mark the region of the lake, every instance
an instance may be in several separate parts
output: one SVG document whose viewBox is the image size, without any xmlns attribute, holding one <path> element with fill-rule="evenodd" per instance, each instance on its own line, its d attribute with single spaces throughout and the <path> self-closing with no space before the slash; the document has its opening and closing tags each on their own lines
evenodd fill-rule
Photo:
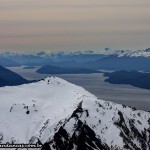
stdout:
<svg viewBox="0 0 150 150">
<path fill-rule="evenodd" d="M 103 76 L 103 73 L 97 73 L 95 74 L 72 74 L 66 75 L 68 74 L 62 75 L 54 75 L 56 76 L 64 79 L 70 82 L 83 87 L 90 92 L 98 97 L 102 99 L 107 100 L 134 107 L 138 108 L 143 110 L 150 111 L 150 90 L 143 89 L 135 87 L 129 85 L 111 84 L 103 81 L 107 78 Z M 25 68 L 23 67 L 10 67 L 12 68 L 7 68 L 19 74 L 23 77 L 29 80 L 36 80 L 44 78 L 50 75 L 43 74 L 39 74 L 35 72 L 38 68 L 23 69 Z"/>
</svg>

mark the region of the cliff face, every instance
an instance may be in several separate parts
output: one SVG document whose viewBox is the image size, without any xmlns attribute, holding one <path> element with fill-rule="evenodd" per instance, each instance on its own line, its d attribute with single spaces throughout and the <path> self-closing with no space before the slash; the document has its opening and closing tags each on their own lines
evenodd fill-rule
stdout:
<svg viewBox="0 0 150 150">
<path fill-rule="evenodd" d="M 123 105 L 101 100 L 80 87 L 67 82 L 61 79 L 53 77 L 50 77 L 35 83 L 13 87 L 6 87 L 0 88 L 0 98 L 1 102 L 0 109 L 1 130 L 0 139 L 1 143 L 11 142 L 18 143 L 35 143 L 40 141 L 43 145 L 42 150 L 150 150 L 150 113 L 128 107 Z"/>
<path fill-rule="evenodd" d="M 51 150 L 55 149 L 66 150 L 70 150 L 74 149 L 81 150 L 120 150 L 124 149 L 125 150 L 150 150 L 150 121 L 149 114 L 145 115 L 145 113 L 128 107 L 115 104 L 108 102 L 95 101 L 94 104 L 89 105 L 89 108 L 79 107 L 73 112 L 71 116 L 62 123 L 59 128 L 54 134 L 54 136 L 49 139 L 44 145 L 42 150 Z M 143 119 L 145 120 L 143 123 Z"/>
</svg>

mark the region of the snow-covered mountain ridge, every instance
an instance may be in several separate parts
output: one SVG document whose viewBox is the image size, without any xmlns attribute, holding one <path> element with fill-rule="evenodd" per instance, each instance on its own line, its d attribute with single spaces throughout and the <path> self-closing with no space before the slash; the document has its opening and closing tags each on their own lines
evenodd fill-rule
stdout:
<svg viewBox="0 0 150 150">
<path fill-rule="evenodd" d="M 36 143 L 39 139 L 43 145 L 43 150 L 73 150 L 123 150 L 150 150 L 150 113 L 138 110 L 114 103 L 108 101 L 104 101 L 91 94 L 81 87 L 72 84 L 59 78 L 53 77 L 49 77 L 36 83 L 27 84 L 11 87 L 6 87 L 0 88 L 0 134 L 0 143 L 12 142 L 17 143 Z"/>
<path fill-rule="evenodd" d="M 123 56 L 128 57 L 150 57 L 150 48 L 148 48 L 144 50 L 113 50 L 105 51 L 104 54 L 109 55 L 115 55 L 119 57 L 125 57 Z"/>
</svg>

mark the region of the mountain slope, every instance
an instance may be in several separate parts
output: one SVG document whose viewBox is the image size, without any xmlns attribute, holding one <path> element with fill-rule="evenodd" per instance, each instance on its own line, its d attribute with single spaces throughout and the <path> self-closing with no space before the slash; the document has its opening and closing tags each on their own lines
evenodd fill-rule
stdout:
<svg viewBox="0 0 150 150">
<path fill-rule="evenodd" d="M 105 79 L 105 82 L 108 82 L 114 84 L 123 84 L 132 85 L 136 87 L 147 89 L 149 89 L 150 91 L 150 73 L 145 73 L 134 71 L 125 71 L 119 70 L 121 71 L 117 71 L 110 73 L 105 73 L 104 76 L 109 78 Z"/>
<path fill-rule="evenodd" d="M 150 57 L 134 56 L 132 57 L 128 56 L 124 56 L 120 57 L 116 55 L 110 55 L 104 58 L 99 59 L 95 61 L 87 63 L 84 65 L 88 68 L 102 69 L 107 70 L 122 70 L 133 71 L 131 70 L 142 71 L 140 70 L 148 72 L 150 71 L 149 65 L 150 63 Z"/>
<path fill-rule="evenodd" d="M 23 78 L 19 75 L 1 66 L 0 67 L 0 87 L 4 86 L 17 85 L 24 84 L 25 83 L 29 83 L 29 81 L 27 81 L 27 80 Z"/>
<path fill-rule="evenodd" d="M 50 65 L 46 65 L 42 67 L 37 70 L 36 72 L 43 74 L 83 74 L 81 73 L 85 74 L 94 73 L 99 73 L 99 71 L 92 69 L 78 68 L 72 68 L 74 67 L 69 68 L 59 67 Z"/>
<path fill-rule="evenodd" d="M 12 60 L 8 58 L 6 58 L 0 55 L 0 65 L 1 65 L 5 67 L 11 67 L 16 66 L 20 66 L 20 64 L 14 60 Z"/>
<path fill-rule="evenodd" d="M 1 126 L 0 130 L 2 138 L 1 143 L 11 142 L 18 143 L 35 143 L 40 140 L 43 145 L 43 150 L 73 150 L 71 149 L 78 150 L 110 150 L 108 149 L 115 150 L 150 150 L 150 113 L 138 110 L 121 105 L 99 99 L 82 88 L 55 77 L 49 77 L 36 83 L 34 83 L 12 87 L 6 87 L 0 88 L 0 99 L 1 103 L 0 108 L 0 122 Z"/>
</svg>

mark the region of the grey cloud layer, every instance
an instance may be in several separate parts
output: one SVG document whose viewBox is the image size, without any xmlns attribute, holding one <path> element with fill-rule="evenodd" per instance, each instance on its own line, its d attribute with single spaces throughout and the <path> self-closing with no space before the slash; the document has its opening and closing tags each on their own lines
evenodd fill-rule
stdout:
<svg viewBox="0 0 150 150">
<path fill-rule="evenodd" d="M 20 0 L 0 0 L 0 50 L 6 49 L 23 50 L 25 49 L 30 50 L 53 49 L 57 50 L 64 49 L 64 50 L 68 49 L 72 50 L 81 49 L 98 49 L 106 47 L 119 48 L 144 48 L 149 47 L 150 31 L 150 0 L 125 0 L 104 0 L 78 0 L 74 1 L 66 0 L 59 1 L 55 0 Z"/>
</svg>

